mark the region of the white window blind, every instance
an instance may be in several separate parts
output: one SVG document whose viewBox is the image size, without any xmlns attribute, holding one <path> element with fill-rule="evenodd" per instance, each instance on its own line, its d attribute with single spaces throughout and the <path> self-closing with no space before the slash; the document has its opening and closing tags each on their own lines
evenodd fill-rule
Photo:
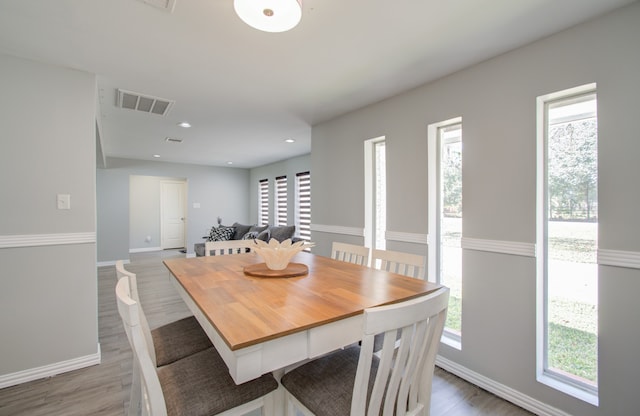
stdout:
<svg viewBox="0 0 640 416">
<path fill-rule="evenodd" d="M 287 176 L 280 176 L 275 178 L 276 184 L 276 225 L 281 226 L 287 225 Z"/>
<path fill-rule="evenodd" d="M 264 225 L 268 224 L 269 220 L 269 183 L 268 179 L 261 179 L 259 182 L 259 218 L 259 224 Z"/>
<path fill-rule="evenodd" d="M 311 185 L 310 172 L 301 172 L 296 174 L 296 215 L 295 222 L 297 233 L 302 240 L 310 241 L 311 237 Z"/>
</svg>

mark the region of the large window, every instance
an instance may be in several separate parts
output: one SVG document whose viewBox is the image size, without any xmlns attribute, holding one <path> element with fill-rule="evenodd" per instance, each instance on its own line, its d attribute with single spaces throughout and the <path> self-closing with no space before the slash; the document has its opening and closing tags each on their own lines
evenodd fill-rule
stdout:
<svg viewBox="0 0 640 416">
<path fill-rule="evenodd" d="M 538 228 L 537 232 L 538 300 L 538 380 L 589 402 L 597 404 L 598 270 L 596 257 L 598 228 L 597 99 L 594 84 L 538 98 Z"/>
<path fill-rule="evenodd" d="M 434 276 L 437 282 L 450 288 L 449 306 L 443 339 L 454 347 L 461 348 L 462 324 L 462 251 L 461 247 L 462 229 L 462 126 L 460 117 L 429 126 L 429 196 L 430 206 L 429 229 L 431 240 L 429 247 L 429 275 Z"/>
<path fill-rule="evenodd" d="M 260 179 L 259 182 L 258 209 L 259 207 L 258 217 L 258 221 L 260 225 L 267 225 L 269 222 L 269 183 L 268 179 Z"/>
<path fill-rule="evenodd" d="M 297 233 L 302 240 L 311 241 L 311 185 L 310 172 L 301 172 L 296 174 L 296 209 L 295 222 Z"/>
<path fill-rule="evenodd" d="M 276 190 L 276 216 L 275 225 L 280 226 L 286 226 L 288 222 L 287 217 L 287 206 L 288 202 L 287 189 L 287 176 L 280 176 L 275 178 Z"/>
<path fill-rule="evenodd" d="M 383 136 L 380 138 L 372 139 L 365 142 L 365 245 L 377 249 L 386 249 L 386 243 L 386 144 Z"/>
</svg>

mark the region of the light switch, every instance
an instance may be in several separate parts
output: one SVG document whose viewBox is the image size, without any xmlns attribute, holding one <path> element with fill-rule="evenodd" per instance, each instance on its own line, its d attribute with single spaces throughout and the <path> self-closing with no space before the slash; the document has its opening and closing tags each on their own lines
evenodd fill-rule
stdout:
<svg viewBox="0 0 640 416">
<path fill-rule="evenodd" d="M 70 194 L 58 194 L 57 197 L 57 208 L 60 210 L 70 210 Z"/>
</svg>

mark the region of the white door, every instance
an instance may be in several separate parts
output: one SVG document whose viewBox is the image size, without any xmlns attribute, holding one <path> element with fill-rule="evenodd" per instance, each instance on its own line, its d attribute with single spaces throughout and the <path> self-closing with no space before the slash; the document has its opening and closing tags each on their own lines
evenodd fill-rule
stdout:
<svg viewBox="0 0 640 416">
<path fill-rule="evenodd" d="M 185 247 L 185 242 L 186 182 L 180 181 L 161 181 L 161 249 L 180 248 Z"/>
</svg>

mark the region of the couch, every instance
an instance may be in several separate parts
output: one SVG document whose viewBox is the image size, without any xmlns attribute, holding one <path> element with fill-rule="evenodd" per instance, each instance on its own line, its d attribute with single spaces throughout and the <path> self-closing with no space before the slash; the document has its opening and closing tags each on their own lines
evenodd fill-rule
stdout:
<svg viewBox="0 0 640 416">
<path fill-rule="evenodd" d="M 208 236 L 202 237 L 208 241 L 238 240 L 245 239 L 259 239 L 264 241 L 268 241 L 273 238 L 280 242 L 290 238 L 294 242 L 299 241 L 299 237 L 294 237 L 295 229 L 295 225 L 280 226 L 266 225 L 261 226 L 255 225 L 248 225 L 237 223 L 237 222 L 230 226 L 221 225 L 217 227 L 212 227 Z M 197 256 L 204 256 L 204 243 L 196 243 L 193 248 Z"/>
</svg>

